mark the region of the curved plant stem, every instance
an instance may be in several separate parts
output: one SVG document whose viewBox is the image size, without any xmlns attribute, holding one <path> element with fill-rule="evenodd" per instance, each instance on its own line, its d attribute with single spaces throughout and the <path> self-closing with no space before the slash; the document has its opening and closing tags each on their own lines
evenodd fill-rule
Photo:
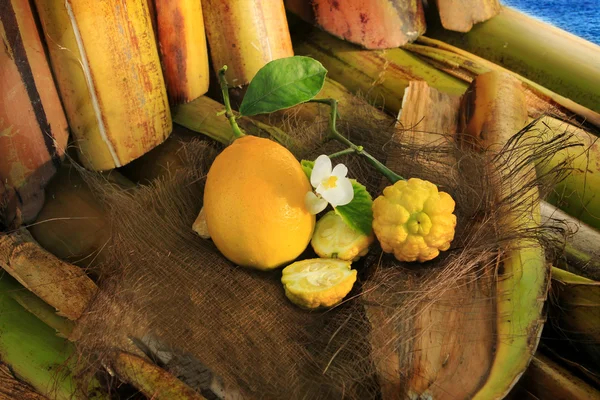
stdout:
<svg viewBox="0 0 600 400">
<path fill-rule="evenodd" d="M 353 152 L 366 158 L 368 162 L 372 165 L 392 183 L 394 183 L 400 180 L 404 180 L 404 178 L 392 171 L 370 154 L 364 150 L 362 146 L 357 146 L 338 132 L 336 127 L 338 114 L 338 102 L 334 99 L 331 98 L 327 99 L 313 99 L 308 101 L 311 102 L 325 104 L 329 105 L 331 109 L 329 124 L 329 137 L 342 143 L 347 145 L 350 148 L 331 155 L 335 157 L 340 155 L 349 153 L 351 148 Z"/>
<path fill-rule="evenodd" d="M 235 137 L 234 141 L 235 140 L 246 135 L 238 125 L 234 114 L 231 107 L 230 102 L 227 81 L 225 77 L 225 73 L 228 67 L 225 64 L 218 72 L 219 81 L 221 90 L 223 97 L 225 108 L 226 108 L 225 115 L 229 121 Z"/>
<path fill-rule="evenodd" d="M 345 155 L 355 153 L 355 150 L 352 148 L 350 147 L 346 149 L 332 154 L 328 156 L 331 159 Z"/>
</svg>

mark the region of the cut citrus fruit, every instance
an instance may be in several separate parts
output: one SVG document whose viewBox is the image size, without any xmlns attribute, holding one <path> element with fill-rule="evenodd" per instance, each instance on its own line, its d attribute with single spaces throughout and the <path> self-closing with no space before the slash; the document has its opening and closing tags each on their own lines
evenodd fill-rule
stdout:
<svg viewBox="0 0 600 400">
<path fill-rule="evenodd" d="M 317 223 L 311 242 L 312 247 L 319 257 L 328 258 L 337 258 L 343 260 L 349 260 L 353 261 L 367 254 L 370 245 L 374 240 L 373 234 L 367 236 L 353 229 L 334 211 L 330 211 L 321 218 Z"/>
<path fill-rule="evenodd" d="M 357 271 L 351 269 L 351 262 L 337 259 L 328 259 L 318 258 L 296 262 L 283 269 L 281 280 L 284 286 L 286 295 L 290 301 L 303 308 L 312 309 L 322 307 L 331 307 L 342 301 L 352 288 L 356 280 Z"/>
</svg>

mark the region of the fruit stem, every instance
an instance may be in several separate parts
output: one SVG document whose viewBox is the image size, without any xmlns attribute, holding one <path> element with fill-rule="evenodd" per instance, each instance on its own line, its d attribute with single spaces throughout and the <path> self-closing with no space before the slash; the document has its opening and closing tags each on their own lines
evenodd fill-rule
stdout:
<svg viewBox="0 0 600 400">
<path fill-rule="evenodd" d="M 338 101 L 332 98 L 326 99 L 313 99 L 308 101 L 311 102 L 325 104 L 329 105 L 331 109 L 329 124 L 329 134 L 330 138 L 347 145 L 350 148 L 334 154 L 331 156 L 337 156 L 349 153 L 351 149 L 353 152 L 366 158 L 368 162 L 372 165 L 392 183 L 394 183 L 400 180 L 404 180 L 404 178 L 391 170 L 366 151 L 364 150 L 363 146 L 357 146 L 348 139 L 338 132 L 336 127 L 338 114 Z"/>
<path fill-rule="evenodd" d="M 225 108 L 225 115 L 229 121 L 234 134 L 235 138 L 234 140 L 245 136 L 245 134 L 242 130 L 237 124 L 235 115 L 231 107 L 228 89 L 228 84 L 225 75 L 226 70 L 227 72 L 227 67 L 225 64 L 218 72 L 218 76 L 221 90 L 223 97 Z"/>
<path fill-rule="evenodd" d="M 350 147 L 346 149 L 332 154 L 328 156 L 331 159 L 348 154 L 354 153 L 356 151 L 352 148 Z"/>
</svg>

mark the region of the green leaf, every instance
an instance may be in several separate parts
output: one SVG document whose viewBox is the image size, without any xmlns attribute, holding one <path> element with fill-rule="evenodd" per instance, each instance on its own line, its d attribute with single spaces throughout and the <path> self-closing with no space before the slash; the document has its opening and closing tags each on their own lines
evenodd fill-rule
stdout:
<svg viewBox="0 0 600 400">
<path fill-rule="evenodd" d="M 339 206 L 335 208 L 336 213 L 341 216 L 344 221 L 352 228 L 366 235 L 370 235 L 372 230 L 373 213 L 372 212 L 372 198 L 364 186 L 355 180 L 351 180 L 354 192 L 354 199 L 348 204 L 343 206 Z"/>
<path fill-rule="evenodd" d="M 310 179 L 315 162 L 313 161 L 306 160 L 302 160 L 301 162 L 301 166 L 303 170 L 307 176 L 309 180 L 311 180 Z"/>
<path fill-rule="evenodd" d="M 241 116 L 250 116 L 263 113 L 268 113 L 295 106 L 311 99 L 319 93 L 323 86 L 327 71 L 321 63 L 309 57 L 296 56 L 274 60 L 270 62 L 260 69 L 250 83 L 239 110 Z"/>
</svg>

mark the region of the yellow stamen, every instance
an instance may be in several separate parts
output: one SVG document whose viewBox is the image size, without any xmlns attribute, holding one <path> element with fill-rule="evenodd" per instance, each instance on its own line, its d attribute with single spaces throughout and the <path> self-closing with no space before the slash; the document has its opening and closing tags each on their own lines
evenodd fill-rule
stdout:
<svg viewBox="0 0 600 400">
<path fill-rule="evenodd" d="M 325 189 L 331 189 L 337 186 L 337 182 L 338 178 L 337 176 L 330 176 L 330 177 L 324 180 L 323 181 L 322 183 Z"/>
</svg>

